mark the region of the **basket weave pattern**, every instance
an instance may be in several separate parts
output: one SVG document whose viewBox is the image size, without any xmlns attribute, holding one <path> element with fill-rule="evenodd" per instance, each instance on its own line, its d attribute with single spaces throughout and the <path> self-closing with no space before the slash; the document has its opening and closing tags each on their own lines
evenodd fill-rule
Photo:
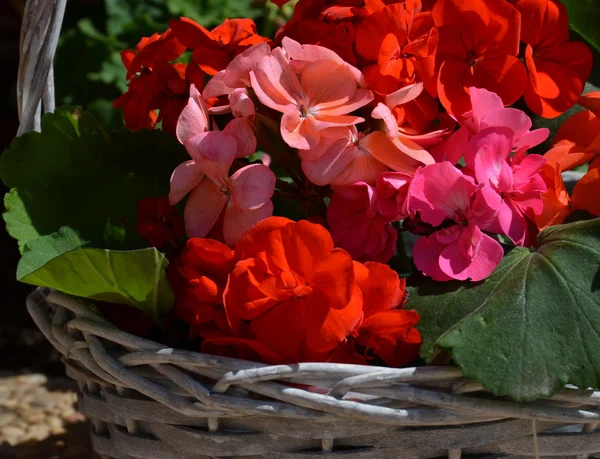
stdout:
<svg viewBox="0 0 600 459">
<path fill-rule="evenodd" d="M 117 329 L 92 308 L 67 295 L 39 289 L 28 298 L 28 309 L 41 331 L 63 356 L 68 373 L 80 386 L 80 409 L 93 422 L 93 448 L 105 458 L 181 459 L 238 458 L 306 459 L 313 457 L 342 457 L 346 459 L 415 459 L 443 457 L 456 458 L 473 454 L 483 457 L 515 457 L 540 456 L 585 458 L 600 452 L 600 392 L 566 389 L 553 399 L 520 404 L 492 397 L 477 384 L 463 378 L 457 368 L 435 367 L 399 369 L 333 364 L 303 364 L 274 366 L 168 348 Z"/>
</svg>

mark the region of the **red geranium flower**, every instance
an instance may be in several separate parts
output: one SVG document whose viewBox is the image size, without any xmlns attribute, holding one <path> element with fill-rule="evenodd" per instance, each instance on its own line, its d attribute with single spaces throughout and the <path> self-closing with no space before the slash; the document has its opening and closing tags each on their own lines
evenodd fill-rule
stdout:
<svg viewBox="0 0 600 459">
<path fill-rule="evenodd" d="M 304 221 L 296 223 L 283 218 L 270 218 L 254 226 L 239 242 L 235 252 L 238 262 L 231 275 L 225 293 L 225 309 L 234 334 L 238 336 L 246 323 L 254 341 L 260 343 L 255 349 L 264 361 L 271 363 L 291 363 L 310 360 L 320 360 L 341 344 L 362 319 L 362 296 L 355 279 L 352 259 L 345 250 L 335 249 L 330 235 L 324 227 Z M 243 341 L 238 344 L 246 345 Z"/>
<path fill-rule="evenodd" d="M 223 292 L 227 283 L 228 277 L 234 265 L 234 259 L 233 252 L 225 245 L 217 241 L 209 239 L 190 238 L 181 254 L 169 267 L 167 275 L 176 298 L 175 309 L 178 318 L 191 326 L 190 337 L 200 336 L 208 338 L 230 334 L 229 327 L 223 306 Z"/>
<path fill-rule="evenodd" d="M 356 342 L 365 349 L 365 357 L 370 358 L 374 354 L 390 366 L 398 367 L 406 365 L 418 357 L 421 341 L 419 332 L 414 328 L 421 319 L 415 310 L 404 310 L 403 307 L 406 302 L 406 280 L 401 278 L 387 265 L 369 262 L 364 265 L 355 262 L 355 273 L 363 294 L 363 303 L 364 319 L 357 333 Z"/>
<path fill-rule="evenodd" d="M 373 67 L 378 70 L 370 70 L 371 78 L 383 79 L 391 77 L 397 83 L 390 85 L 388 94 L 407 84 L 422 80 L 428 89 L 435 94 L 435 53 L 438 43 L 438 34 L 430 12 L 421 12 L 422 6 L 420 0 L 409 0 L 403 4 L 392 4 L 368 16 L 358 27 L 356 41 L 357 52 L 365 59 L 370 62 L 378 62 Z M 382 83 L 375 84 L 381 88 Z"/>
<path fill-rule="evenodd" d="M 226 20 L 214 29 L 210 31 L 188 18 L 182 17 L 178 20 L 172 20 L 168 23 L 178 40 L 188 48 L 194 51 L 193 58 L 200 68 L 209 75 L 213 75 L 226 68 L 233 58 L 248 48 L 256 44 L 271 41 L 257 34 L 255 23 L 250 19 L 240 19 Z"/>
<path fill-rule="evenodd" d="M 525 100 L 530 109 L 537 114 L 546 118 L 555 118 L 569 109 L 576 103 L 592 70 L 592 53 L 584 43 L 569 41 L 569 27 L 567 11 L 563 4 L 555 0 L 520 0 L 515 4 L 522 17 L 521 32 L 521 41 L 527 44 L 525 58 L 529 74 L 529 79 L 525 95 Z"/>
<path fill-rule="evenodd" d="M 437 59 L 439 65 L 438 90 L 440 100 L 448 112 L 458 117 L 472 109 L 468 87 L 481 87 L 498 94 L 506 105 L 514 104 L 523 94 L 528 81 L 525 66 L 517 57 L 519 51 L 520 15 L 516 9 L 504 0 L 438 0 L 433 7 L 433 18 L 440 35 Z"/>
<path fill-rule="evenodd" d="M 121 53 L 122 61 L 128 72 L 126 77 L 130 80 L 128 91 L 116 100 L 113 104 L 115 108 L 122 108 L 126 126 L 132 130 L 153 129 L 157 122 L 162 121 L 164 131 L 174 134 L 179 115 L 187 103 L 189 96 L 189 86 L 194 83 L 198 88 L 202 88 L 204 84 L 204 74 L 194 62 L 189 65 L 181 64 L 171 64 L 170 61 L 176 59 L 185 51 L 185 47 L 177 40 L 169 28 L 164 34 L 143 38 L 134 50 L 126 50 Z M 161 110 L 158 115 L 155 110 Z"/>
<path fill-rule="evenodd" d="M 171 241 L 174 248 L 185 234 L 184 222 L 181 216 L 177 214 L 176 208 L 171 206 L 167 197 L 153 197 L 140 200 L 137 204 L 137 222 L 136 231 L 154 247 L 162 249 Z"/>
</svg>

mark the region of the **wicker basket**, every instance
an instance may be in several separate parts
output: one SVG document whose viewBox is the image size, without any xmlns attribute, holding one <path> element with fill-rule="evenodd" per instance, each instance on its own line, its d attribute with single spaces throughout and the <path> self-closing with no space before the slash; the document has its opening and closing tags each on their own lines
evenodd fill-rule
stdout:
<svg viewBox="0 0 600 459">
<path fill-rule="evenodd" d="M 567 389 L 552 399 L 522 405 L 492 397 L 477 384 L 464 379 L 457 368 L 445 367 L 397 369 L 330 364 L 267 365 L 173 349 L 120 331 L 90 307 L 64 294 L 38 288 L 27 300 L 28 310 L 44 335 L 63 356 L 67 372 L 80 386 L 80 410 L 92 421 L 94 450 L 107 459 L 165 459 L 244 458 L 305 459 L 313 457 L 342 457 L 346 459 L 399 459 L 447 457 L 456 459 L 469 453 L 481 457 L 517 457 L 540 456 L 585 458 L 600 452 L 600 392 Z M 41 101 L 45 112 L 54 110 L 52 62 L 67 0 L 27 0 L 22 30 L 18 89 L 20 134 L 40 127 Z"/>
<path fill-rule="evenodd" d="M 39 289 L 28 298 L 28 310 L 45 336 L 63 355 L 68 374 L 79 383 L 81 411 L 93 422 L 93 449 L 106 458 L 180 459 L 241 458 L 306 459 L 312 457 L 342 457 L 346 459 L 414 459 L 476 454 L 480 457 L 522 456 L 585 457 L 600 452 L 600 392 L 566 389 L 553 399 L 521 404 L 493 398 L 477 384 L 464 379 L 457 368 L 431 367 L 396 369 L 351 365 L 313 363 L 274 366 L 174 349 L 126 333 L 116 328 L 93 309 L 74 298 L 60 293 Z"/>
</svg>

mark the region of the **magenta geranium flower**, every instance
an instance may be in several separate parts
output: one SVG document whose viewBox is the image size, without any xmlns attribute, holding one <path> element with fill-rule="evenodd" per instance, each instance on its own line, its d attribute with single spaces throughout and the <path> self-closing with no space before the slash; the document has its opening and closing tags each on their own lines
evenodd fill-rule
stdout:
<svg viewBox="0 0 600 459">
<path fill-rule="evenodd" d="M 437 281 L 447 281 L 453 279 L 479 281 L 488 277 L 500 263 L 504 253 L 500 243 L 482 231 L 496 216 L 500 196 L 489 186 L 478 186 L 472 178 L 465 175 L 448 161 L 424 167 L 416 172 L 410 187 L 408 201 L 409 212 L 416 216 L 417 212 L 423 221 L 435 227 L 444 226 L 428 237 L 420 237 L 414 248 L 414 263 L 423 273 Z"/>
</svg>

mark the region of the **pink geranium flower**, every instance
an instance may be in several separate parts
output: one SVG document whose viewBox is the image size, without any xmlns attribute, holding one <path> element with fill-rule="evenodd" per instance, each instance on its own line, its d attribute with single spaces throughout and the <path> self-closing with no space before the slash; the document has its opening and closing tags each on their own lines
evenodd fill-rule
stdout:
<svg viewBox="0 0 600 459">
<path fill-rule="evenodd" d="M 412 215 L 419 213 L 423 221 L 437 227 L 444 224 L 444 228 L 437 231 L 428 237 L 421 237 L 414 246 L 414 263 L 423 273 L 437 281 L 447 281 L 453 279 L 479 281 L 488 277 L 500 263 L 504 253 L 501 244 L 481 231 L 495 218 L 500 196 L 489 187 L 477 186 L 471 177 L 466 176 L 449 162 L 443 162 L 425 167 L 417 171 L 410 186 L 408 208 Z"/>
<path fill-rule="evenodd" d="M 382 132 L 376 131 L 365 136 L 357 130 L 355 126 L 325 129 L 321 134 L 321 140 L 317 146 L 310 150 L 300 150 L 299 154 L 302 160 L 302 168 L 309 180 L 316 185 L 350 186 L 357 182 L 363 182 L 374 185 L 379 174 L 390 169 L 412 175 L 422 164 L 411 157 L 403 154 L 395 146 Z"/>
<path fill-rule="evenodd" d="M 530 149 L 544 142 L 549 136 L 549 129 L 543 128 L 531 131 L 532 123 L 531 119 L 522 111 L 517 109 L 504 107 L 502 100 L 498 95 L 483 88 L 473 87 L 469 89 L 472 106 L 472 110 L 462 115 L 461 124 L 468 129 L 472 136 L 485 129 L 493 127 L 503 127 L 512 131 L 512 135 L 513 142 L 512 149 L 517 150 L 523 148 Z"/>
<path fill-rule="evenodd" d="M 321 138 L 321 133 L 325 128 L 351 126 L 365 121 L 360 117 L 348 114 L 367 104 L 374 98 L 371 91 L 360 87 L 360 81 L 357 74 L 346 64 L 334 59 L 322 59 L 304 64 L 298 77 L 283 48 L 277 48 L 261 60 L 256 69 L 250 72 L 252 87 L 261 103 L 283 114 L 280 128 L 283 139 L 290 147 L 306 150 L 316 147 Z"/>
<path fill-rule="evenodd" d="M 473 171 L 478 182 L 482 184 L 489 184 L 501 197 L 498 208 L 498 217 L 495 223 L 487 228 L 491 231 L 507 235 L 517 245 L 529 246 L 531 242 L 529 227 L 532 220 L 543 212 L 543 205 L 542 194 L 547 191 L 547 187 L 540 173 L 547 161 L 543 156 L 534 154 L 526 156 L 524 147 L 511 158 L 511 151 L 514 143 L 512 130 L 505 128 L 489 128 L 482 131 L 471 140 L 465 159 L 468 166 Z"/>
<path fill-rule="evenodd" d="M 255 164 L 241 168 L 230 177 L 229 172 L 239 147 L 234 137 L 219 131 L 198 134 L 186 142 L 186 147 L 193 159 L 193 167 L 186 163 L 178 167 L 172 177 L 170 199 L 171 204 L 175 204 L 189 192 L 184 212 L 186 231 L 189 237 L 205 237 L 213 227 L 223 212 L 223 233 L 225 242 L 233 247 L 244 233 L 258 222 L 272 215 L 273 207 L 271 200 L 274 190 L 276 178 L 272 171 L 263 164 Z"/>
<path fill-rule="evenodd" d="M 468 147 L 469 140 L 481 131 L 491 128 L 503 128 L 511 131 L 513 143 L 510 150 L 530 149 L 544 142 L 549 136 L 549 129 L 543 128 L 531 131 L 532 121 L 523 111 L 512 108 L 506 108 L 499 96 L 485 89 L 473 87 L 469 88 L 472 107 L 472 110 L 463 114 L 460 120 L 462 127 L 457 131 L 442 144 L 431 150 L 432 154 L 438 162 L 449 161 L 455 165 L 463 156 Z"/>
<path fill-rule="evenodd" d="M 390 226 L 388 217 L 380 214 L 377 210 L 375 188 L 363 182 L 359 182 L 352 186 L 335 188 L 328 208 L 327 219 L 331 234 L 336 245 L 346 250 L 357 261 L 374 261 L 386 264 L 394 255 L 398 236 L 397 231 Z"/>
<path fill-rule="evenodd" d="M 384 127 L 386 135 L 392 140 L 397 149 L 406 155 L 424 164 L 433 164 L 435 161 L 431 155 L 425 148 L 439 144 L 448 133 L 448 129 L 440 129 L 436 131 L 418 134 L 409 131 L 402 126 L 398 126 L 398 122 L 392 111 L 397 107 L 408 103 L 415 100 L 423 91 L 423 83 L 418 83 L 406 86 L 393 93 L 386 96 L 384 102 L 380 102 L 372 112 L 371 117 L 384 121 Z"/>
</svg>

